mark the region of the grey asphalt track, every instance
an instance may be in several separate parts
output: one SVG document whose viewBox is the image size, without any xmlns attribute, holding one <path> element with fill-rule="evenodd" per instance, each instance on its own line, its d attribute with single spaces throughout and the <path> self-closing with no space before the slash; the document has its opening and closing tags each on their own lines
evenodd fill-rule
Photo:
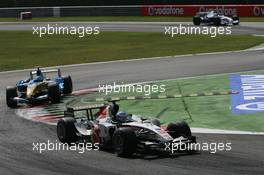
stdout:
<svg viewBox="0 0 264 175">
<path fill-rule="evenodd" d="M 75 27 L 83 26 L 84 27 L 88 26 L 95 27 L 99 26 L 101 31 L 119 31 L 142 32 L 165 32 L 165 26 L 167 27 L 171 26 L 172 27 L 181 25 L 186 26 L 192 26 L 192 23 L 186 22 L 0 22 L 0 30 L 33 30 L 33 28 L 40 27 L 47 27 L 49 23 L 51 27 L 52 26 L 61 26 L 66 27 L 64 26 L 70 27 L 74 26 Z M 232 34 L 253 34 L 264 35 L 264 22 L 244 22 L 237 26 L 232 26 Z"/>
<path fill-rule="evenodd" d="M 19 174 L 35 175 L 36 174 L 50 175 L 61 174 L 129 174 L 152 174 L 150 175 L 159 174 L 197 174 L 206 175 L 217 174 L 222 175 L 245 174 L 264 175 L 264 136 L 244 135 L 197 134 L 199 142 L 232 142 L 232 150 L 228 152 L 217 152 L 215 155 L 205 151 L 192 155 L 185 155 L 167 156 L 163 155 L 155 156 L 136 156 L 130 159 L 117 158 L 113 153 L 101 151 L 90 151 L 80 154 L 75 151 L 48 151 L 41 154 L 33 150 L 32 143 L 52 141 L 50 142 L 56 142 L 57 138 L 56 133 L 56 127 L 33 122 L 20 118 L 14 114 L 14 110 L 7 108 L 5 102 L 5 86 L 12 85 L 18 80 L 23 79 L 28 76 L 28 71 L 21 71 L 17 72 L 0 73 L 0 91 L 1 89 L 0 110 L 0 174 L 8 175 Z M 264 50 L 253 51 L 218 54 L 188 56 L 186 57 L 170 57 L 159 59 L 155 59 L 105 63 L 63 67 L 62 72 L 72 75 L 74 81 L 75 89 L 81 89 L 91 87 L 95 87 L 101 84 L 109 83 L 114 81 L 119 82 L 134 82 L 175 78 L 210 74 L 263 69 L 264 65 Z"/>
</svg>

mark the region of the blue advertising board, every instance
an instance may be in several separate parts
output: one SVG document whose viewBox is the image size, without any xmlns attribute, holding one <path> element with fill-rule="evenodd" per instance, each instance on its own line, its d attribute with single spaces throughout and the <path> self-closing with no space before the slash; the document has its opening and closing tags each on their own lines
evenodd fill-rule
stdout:
<svg viewBox="0 0 264 175">
<path fill-rule="evenodd" d="M 236 94 L 232 94 L 231 97 L 231 109 L 234 114 L 243 114 L 260 112 L 264 112 L 264 75 L 243 75 L 234 74 L 230 75 L 230 87 L 232 91 L 238 91 L 238 93 Z"/>
</svg>

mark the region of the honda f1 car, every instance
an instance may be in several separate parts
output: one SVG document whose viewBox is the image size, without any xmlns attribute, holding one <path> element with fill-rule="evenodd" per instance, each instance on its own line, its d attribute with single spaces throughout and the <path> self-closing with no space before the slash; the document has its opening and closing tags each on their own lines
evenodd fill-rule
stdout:
<svg viewBox="0 0 264 175">
<path fill-rule="evenodd" d="M 239 18 L 240 17 L 234 16 L 230 17 L 226 16 L 220 14 L 215 11 L 211 11 L 207 12 L 198 12 L 193 18 L 193 24 L 196 25 L 204 24 L 211 25 L 219 26 L 222 25 L 238 25 L 240 23 Z"/>
<path fill-rule="evenodd" d="M 30 77 L 26 80 L 21 80 L 17 82 L 16 86 L 10 86 L 6 88 L 6 102 L 8 107 L 12 108 L 16 108 L 18 104 L 34 104 L 38 102 L 47 101 L 54 103 L 60 102 L 61 96 L 63 94 L 71 94 L 73 89 L 71 76 L 62 77 L 60 69 L 41 70 L 40 68 L 36 68 L 38 69 L 30 72 Z"/>
<path fill-rule="evenodd" d="M 76 108 L 72 108 L 68 107 L 64 113 L 64 117 L 59 120 L 57 124 L 57 135 L 60 141 L 66 144 L 77 143 L 81 141 L 86 141 L 95 144 L 99 144 L 99 147 L 113 150 L 118 156 L 125 157 L 129 157 L 140 151 L 157 150 L 161 150 L 166 151 L 165 146 L 171 144 L 183 144 L 186 146 L 191 143 L 196 143 L 196 137 L 192 135 L 190 128 L 186 122 L 175 123 L 171 123 L 165 128 L 161 126 L 159 120 L 155 119 L 149 119 L 130 114 L 126 114 L 125 112 L 118 112 L 119 106 L 114 100 L 112 104 L 99 104 Z"/>
</svg>

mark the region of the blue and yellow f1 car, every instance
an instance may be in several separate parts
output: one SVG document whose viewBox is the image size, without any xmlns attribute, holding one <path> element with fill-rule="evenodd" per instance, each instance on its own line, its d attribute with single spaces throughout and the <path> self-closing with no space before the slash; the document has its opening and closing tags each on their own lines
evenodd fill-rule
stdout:
<svg viewBox="0 0 264 175">
<path fill-rule="evenodd" d="M 59 103 L 61 98 L 62 93 L 64 95 L 71 94 L 73 89 L 72 81 L 71 76 L 61 76 L 61 72 L 60 69 L 52 69 L 42 70 L 38 67 L 37 70 L 30 71 L 30 77 L 26 80 L 21 80 L 17 82 L 16 86 L 10 86 L 6 88 L 6 102 L 8 107 L 12 108 L 16 108 L 20 104 L 29 104 L 33 105 L 37 103 L 45 101 L 49 101 L 52 103 Z"/>
</svg>

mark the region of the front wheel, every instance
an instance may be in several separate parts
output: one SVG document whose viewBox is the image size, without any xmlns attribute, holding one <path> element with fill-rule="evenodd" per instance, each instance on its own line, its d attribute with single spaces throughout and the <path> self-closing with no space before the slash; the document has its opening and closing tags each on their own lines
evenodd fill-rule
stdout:
<svg viewBox="0 0 264 175">
<path fill-rule="evenodd" d="M 73 88 L 71 76 L 65 76 L 67 77 L 63 77 L 64 85 L 63 94 L 71 94 L 73 90 Z"/>
<path fill-rule="evenodd" d="M 235 21 L 239 21 L 239 17 L 238 16 L 234 16 L 231 18 Z"/>
<path fill-rule="evenodd" d="M 239 22 L 239 17 L 238 16 L 234 16 L 232 17 L 233 21 L 237 21 L 234 23 L 232 24 L 234 25 L 239 25 L 240 21 Z"/>
<path fill-rule="evenodd" d="M 188 124 L 184 121 L 183 122 L 175 123 L 171 123 L 167 126 L 167 130 L 171 136 L 173 138 L 177 138 L 182 136 L 185 137 L 190 138 L 192 135 L 191 130 Z"/>
<path fill-rule="evenodd" d="M 57 84 L 52 84 L 48 86 L 48 95 L 49 99 L 51 102 L 52 103 L 59 103 L 61 98 L 61 95 L 59 87 Z"/>
<path fill-rule="evenodd" d="M 17 106 L 17 101 L 13 100 L 15 99 L 13 98 L 18 96 L 17 92 L 17 88 L 15 87 L 7 87 L 6 90 L 6 102 L 8 107 L 12 108 L 16 108 Z"/>
<path fill-rule="evenodd" d="M 59 120 L 57 124 L 57 135 L 59 139 L 62 143 L 66 143 L 70 144 L 76 142 L 78 139 L 76 132 L 76 129 L 74 125 L 75 121 L 75 119 L 70 117 L 66 117 Z"/>
<path fill-rule="evenodd" d="M 118 156 L 123 157 L 129 157 L 133 155 L 136 152 L 137 140 L 135 132 L 129 128 L 123 128 L 115 131 L 113 137 L 113 143 L 114 149 Z"/>
</svg>

